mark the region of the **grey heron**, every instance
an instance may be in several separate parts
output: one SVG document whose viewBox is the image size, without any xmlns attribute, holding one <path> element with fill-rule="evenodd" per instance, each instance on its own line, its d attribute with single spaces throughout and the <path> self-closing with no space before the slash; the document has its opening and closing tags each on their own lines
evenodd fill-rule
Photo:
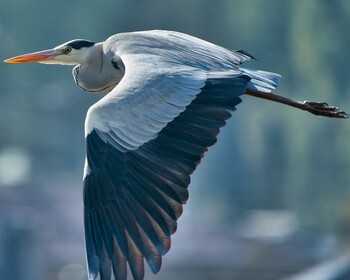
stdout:
<svg viewBox="0 0 350 280">
<path fill-rule="evenodd" d="M 95 92 L 108 91 L 109 93 L 88 109 L 85 123 L 86 155 L 84 174 L 84 218 L 86 251 L 89 279 L 96 279 L 99 273 L 102 280 L 111 280 L 113 270 L 114 279 L 127 279 L 127 262 L 134 279 L 144 279 L 144 259 L 153 273 L 159 272 L 163 256 L 170 248 L 170 236 L 176 231 L 178 218 L 182 215 L 182 205 L 187 202 L 190 178 L 207 149 L 215 143 L 219 131 L 241 100 L 241 95 L 249 95 L 282 103 L 319 115 L 338 118 L 347 118 L 347 114 L 335 107 L 320 102 L 296 101 L 271 93 L 279 84 L 280 75 L 271 72 L 242 68 L 242 62 L 255 58 L 244 50 L 233 51 L 186 34 L 170 31 L 155 30 L 117 34 L 98 44 L 87 40 L 73 40 L 48 50 L 22 55 L 4 61 L 10 63 L 32 62 L 73 65 L 73 76 L 77 85 L 86 91 Z"/>
</svg>

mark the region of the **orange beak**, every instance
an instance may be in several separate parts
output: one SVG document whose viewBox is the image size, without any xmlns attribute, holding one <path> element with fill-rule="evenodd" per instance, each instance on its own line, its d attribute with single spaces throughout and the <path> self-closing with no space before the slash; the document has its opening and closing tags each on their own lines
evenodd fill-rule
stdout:
<svg viewBox="0 0 350 280">
<path fill-rule="evenodd" d="M 49 60 L 53 60 L 54 57 L 58 54 L 56 50 L 50 49 L 52 50 L 47 50 L 31 53 L 18 56 L 14 57 L 4 60 L 5 63 L 15 63 L 34 62 L 40 62 Z"/>
</svg>

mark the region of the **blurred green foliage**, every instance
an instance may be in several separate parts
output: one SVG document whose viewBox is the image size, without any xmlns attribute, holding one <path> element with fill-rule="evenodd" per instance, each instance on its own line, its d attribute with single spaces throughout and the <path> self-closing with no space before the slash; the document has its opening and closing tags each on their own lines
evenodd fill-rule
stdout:
<svg viewBox="0 0 350 280">
<path fill-rule="evenodd" d="M 259 60 L 246 66 L 282 73 L 282 82 L 276 93 L 293 98 L 327 102 L 340 106 L 346 111 L 350 111 L 349 53 L 350 2 L 346 0 L 218 0 L 177 0 L 165 1 L 161 0 L 73 1 L 16 0 L 2 2 L 0 14 L 0 51 L 2 59 L 23 53 L 49 48 L 75 38 L 83 38 L 100 41 L 117 32 L 153 29 L 168 29 L 182 31 L 232 49 L 244 49 L 256 56 Z M 325 119 L 279 105 L 246 96 L 219 138 L 218 144 L 211 149 L 193 179 L 190 201 L 201 215 L 229 222 L 240 217 L 248 209 L 290 209 L 298 213 L 302 229 L 334 231 L 349 220 L 343 218 L 350 208 L 350 121 Z M 0 102 L 1 119 L 0 150 L 10 146 L 16 146 L 25 149 L 31 157 L 32 168 L 28 183 L 31 192 L 38 192 L 54 182 L 61 182 L 68 178 L 81 179 L 84 152 L 83 141 L 83 123 L 87 108 L 102 96 L 84 93 L 74 85 L 69 68 L 43 65 L 1 65 Z"/>
</svg>

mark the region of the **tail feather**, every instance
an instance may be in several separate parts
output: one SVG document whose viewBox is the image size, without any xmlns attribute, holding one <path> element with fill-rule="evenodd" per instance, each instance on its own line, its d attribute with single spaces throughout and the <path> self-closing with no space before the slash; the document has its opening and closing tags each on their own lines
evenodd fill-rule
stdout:
<svg viewBox="0 0 350 280">
<path fill-rule="evenodd" d="M 279 83 L 281 76 L 278 74 L 270 72 L 258 70 L 256 70 L 241 68 L 242 72 L 246 74 L 251 77 L 251 81 L 247 84 L 247 88 L 250 89 L 262 92 L 269 93 L 279 85 Z"/>
</svg>

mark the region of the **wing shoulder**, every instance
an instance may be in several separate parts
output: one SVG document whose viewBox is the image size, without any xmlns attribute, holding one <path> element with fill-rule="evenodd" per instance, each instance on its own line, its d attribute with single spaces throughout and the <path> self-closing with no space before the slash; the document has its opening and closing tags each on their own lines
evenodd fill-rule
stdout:
<svg viewBox="0 0 350 280">
<path fill-rule="evenodd" d="M 169 60 L 178 61 L 183 65 L 192 65 L 207 70 L 224 70 L 231 69 L 240 65 L 253 57 L 246 52 L 242 51 L 233 51 L 201 39 L 184 33 L 174 31 L 160 30 L 151 30 L 148 31 L 121 33 L 114 35 L 107 39 L 105 46 L 105 51 L 113 56 L 116 52 L 121 55 L 134 54 L 152 54 L 157 53 L 168 58 Z"/>
</svg>

